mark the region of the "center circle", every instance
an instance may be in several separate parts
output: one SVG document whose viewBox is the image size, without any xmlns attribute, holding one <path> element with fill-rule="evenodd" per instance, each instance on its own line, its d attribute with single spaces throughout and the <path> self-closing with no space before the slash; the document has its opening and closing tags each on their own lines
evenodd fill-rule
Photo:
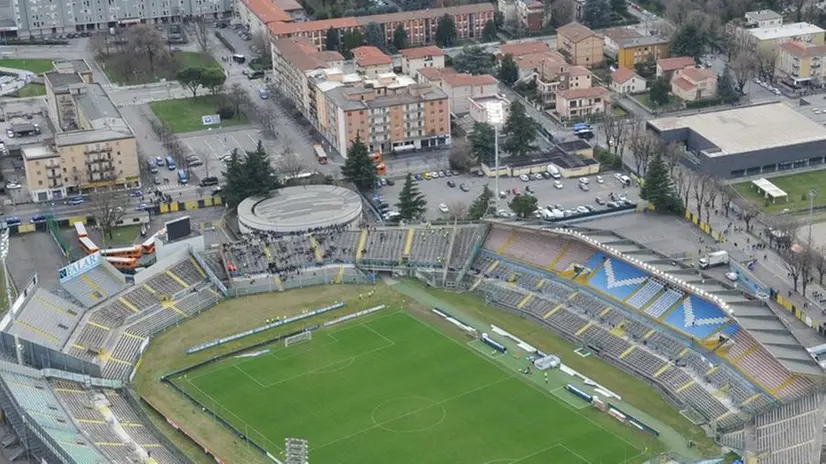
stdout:
<svg viewBox="0 0 826 464">
<path fill-rule="evenodd" d="M 389 432 L 406 433 L 421 432 L 435 427 L 445 420 L 447 410 L 439 403 L 429 398 L 416 396 L 409 396 L 390 399 L 376 406 L 372 412 L 371 417 L 374 424 L 378 427 Z"/>
</svg>

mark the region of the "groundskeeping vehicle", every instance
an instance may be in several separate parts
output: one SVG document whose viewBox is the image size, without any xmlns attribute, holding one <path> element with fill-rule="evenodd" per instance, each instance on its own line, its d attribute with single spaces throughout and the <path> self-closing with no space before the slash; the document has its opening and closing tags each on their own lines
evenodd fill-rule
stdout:
<svg viewBox="0 0 826 464">
<path fill-rule="evenodd" d="M 703 256 L 698 260 L 698 264 L 701 269 L 709 269 L 707 268 L 723 265 L 727 265 L 729 262 L 729 255 L 727 251 L 721 251 L 723 250 L 710 253 Z"/>
<path fill-rule="evenodd" d="M 559 179 L 562 177 L 558 168 L 552 164 L 547 165 L 547 171 L 551 176 L 554 179 Z"/>
</svg>

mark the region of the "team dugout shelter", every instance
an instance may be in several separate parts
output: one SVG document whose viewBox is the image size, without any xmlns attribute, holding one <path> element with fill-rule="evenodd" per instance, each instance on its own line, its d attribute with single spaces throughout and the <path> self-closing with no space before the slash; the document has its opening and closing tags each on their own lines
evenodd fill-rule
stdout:
<svg viewBox="0 0 826 464">
<path fill-rule="evenodd" d="M 755 189 L 762 196 L 767 199 L 772 203 L 776 203 L 777 200 L 788 201 L 788 196 L 786 192 L 778 187 L 770 181 L 764 178 L 751 181 L 751 187 Z"/>
<path fill-rule="evenodd" d="M 685 149 L 685 164 L 698 171 L 723 178 L 735 178 L 760 175 L 800 168 L 823 165 L 826 154 L 826 128 L 785 104 L 776 102 L 703 113 L 654 119 L 647 122 L 647 129 L 665 142 L 676 142 Z"/>
</svg>

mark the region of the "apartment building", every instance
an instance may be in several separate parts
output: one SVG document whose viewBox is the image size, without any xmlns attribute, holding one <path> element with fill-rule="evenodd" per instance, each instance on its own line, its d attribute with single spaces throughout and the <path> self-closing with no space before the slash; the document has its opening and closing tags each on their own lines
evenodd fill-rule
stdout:
<svg viewBox="0 0 826 464">
<path fill-rule="evenodd" d="M 544 16 L 544 8 L 543 3 L 538 0 L 517 0 L 516 2 L 517 16 L 520 28 L 528 33 L 538 32 L 542 29 Z"/>
<path fill-rule="evenodd" d="M 292 16 L 278 6 L 270 0 L 235 0 L 235 13 L 242 23 L 248 27 L 250 32 L 254 35 L 268 33 L 268 25 L 275 22 L 289 22 L 293 20 Z"/>
<path fill-rule="evenodd" d="M 630 38 L 621 40 L 617 42 L 617 63 L 619 67 L 630 69 L 634 69 L 636 64 L 643 63 L 650 57 L 656 60 L 667 57 L 669 44 L 669 40 L 656 36 L 645 36 L 637 38 Z"/>
<path fill-rule="evenodd" d="M 778 57 L 776 67 L 777 74 L 786 82 L 793 86 L 804 84 L 822 85 L 826 73 L 823 66 L 826 62 L 826 45 L 809 45 L 801 42 L 793 41 L 782 44 L 778 48 Z"/>
<path fill-rule="evenodd" d="M 207 0 L 193 1 L 171 0 L 93 0 L 71 1 L 11 0 L 7 6 L 0 5 L 0 16 L 10 25 L 5 28 L 6 33 L 16 31 L 18 37 L 38 37 L 85 31 L 105 31 L 112 27 L 144 22 L 152 24 L 179 22 L 188 17 L 203 16 L 216 18 L 221 17 L 233 10 L 233 0 Z"/>
<path fill-rule="evenodd" d="M 557 37 L 556 44 L 557 50 L 566 55 L 571 64 L 589 67 L 601 64 L 603 60 L 603 51 L 604 43 L 603 38 L 584 25 L 575 22 L 564 25 L 557 30 Z"/>
<path fill-rule="evenodd" d="M 433 68 L 440 69 L 445 67 L 445 54 L 438 46 L 425 46 L 421 47 L 409 48 L 401 51 L 402 59 L 402 72 L 411 77 L 417 77 L 419 70 L 425 68 Z"/>
<path fill-rule="evenodd" d="M 329 51 L 320 52 L 308 41 L 298 38 L 281 38 L 273 41 L 271 49 L 273 68 L 273 80 L 289 100 L 307 117 L 312 121 L 309 114 L 310 105 L 309 88 L 309 74 L 317 70 L 343 68 L 344 58 L 339 52 Z"/>
<path fill-rule="evenodd" d="M 312 92 L 317 103 L 317 126 L 330 144 L 346 157 L 346 151 L 358 135 L 371 150 L 386 153 L 445 147 L 451 144 L 450 117 L 450 106 L 448 97 L 442 90 L 428 83 L 418 83 L 408 76 L 389 73 L 374 79 L 362 77 L 355 81 L 352 75 L 329 73 L 312 80 Z"/>
<path fill-rule="evenodd" d="M 139 162 L 134 134 L 100 84 L 89 81 L 88 65 L 72 62 L 70 66 L 61 65 L 43 75 L 46 89 L 47 112 L 56 130 L 54 138 L 45 142 L 21 146 L 27 183 L 32 200 L 36 202 L 59 200 L 73 195 L 114 188 L 139 187 Z"/>
<path fill-rule="evenodd" d="M 571 89 L 591 88 L 593 74 L 583 66 L 576 66 L 568 64 L 563 55 L 554 51 L 517 56 L 515 61 L 519 70 L 520 82 L 534 82 L 537 87 L 537 94 L 544 107 L 554 107 L 556 102 L 556 93 Z"/>
<path fill-rule="evenodd" d="M 430 83 L 444 91 L 450 102 L 450 111 L 456 115 L 464 115 L 470 111 L 470 98 L 480 98 L 498 94 L 498 81 L 492 75 L 474 75 L 463 73 L 458 73 L 452 68 L 439 69 L 435 68 L 419 69 L 419 81 Z"/>
<path fill-rule="evenodd" d="M 671 90 L 672 94 L 685 101 L 694 101 L 716 97 L 717 92 L 717 74 L 713 71 L 709 69 L 701 69 L 693 66 L 689 66 L 677 72 L 671 80 Z"/>
<path fill-rule="evenodd" d="M 753 50 L 773 50 L 782 43 L 796 41 L 811 45 L 824 45 L 824 29 L 810 23 L 802 22 L 784 24 L 781 15 L 771 10 L 761 10 L 746 13 L 743 18 L 731 21 L 725 25 L 726 33 L 740 46 L 747 47 Z"/>
<path fill-rule="evenodd" d="M 435 34 L 439 18 L 448 15 L 452 17 L 456 26 L 458 40 L 480 38 L 485 25 L 489 20 L 493 20 L 495 8 L 491 3 L 480 3 L 444 8 L 440 8 L 358 17 L 340 18 L 316 21 L 300 22 L 276 22 L 269 25 L 270 32 L 273 39 L 292 37 L 301 37 L 310 41 L 318 50 L 322 50 L 325 44 L 327 30 L 333 28 L 341 33 L 351 29 L 363 30 L 369 23 L 375 23 L 382 27 L 388 43 L 392 42 L 394 30 L 400 24 L 407 32 L 409 44 L 414 46 L 430 44 L 435 41 Z"/>
<path fill-rule="evenodd" d="M 604 53 L 612 58 L 616 58 L 619 48 L 620 43 L 630 39 L 638 39 L 645 36 L 642 34 L 633 27 L 622 27 L 603 31 L 604 49 Z"/>
<path fill-rule="evenodd" d="M 771 10 L 759 10 L 757 11 L 746 12 L 744 16 L 745 17 L 746 25 L 757 28 L 776 27 L 783 24 L 783 16 Z"/>
<path fill-rule="evenodd" d="M 372 46 L 361 46 L 352 50 L 357 72 L 363 75 L 371 77 L 378 77 L 379 75 L 386 74 L 392 71 L 392 59 L 376 47 Z"/>
<path fill-rule="evenodd" d="M 594 87 L 590 88 L 572 89 L 557 93 L 556 98 L 556 111 L 560 117 L 564 119 L 577 118 L 586 118 L 591 115 L 600 114 L 604 113 L 610 106 L 609 97 L 609 91 L 603 87 Z"/>
</svg>

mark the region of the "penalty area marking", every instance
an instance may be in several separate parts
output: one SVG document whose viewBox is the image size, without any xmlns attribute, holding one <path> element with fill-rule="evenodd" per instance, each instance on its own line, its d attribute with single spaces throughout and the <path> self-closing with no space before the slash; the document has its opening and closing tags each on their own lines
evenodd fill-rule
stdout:
<svg viewBox="0 0 826 464">
<path fill-rule="evenodd" d="M 375 407 L 371 413 L 371 420 L 375 426 L 388 432 L 399 433 L 413 433 L 426 431 L 434 428 L 441 424 L 446 418 L 447 411 L 443 404 L 427 397 L 415 396 L 407 396 L 403 397 L 392 398 L 381 403 Z M 407 429 L 400 427 L 395 428 L 387 425 L 399 420 L 425 411 L 434 407 L 438 407 L 441 411 L 438 420 L 431 424 L 419 427 Z M 392 418 L 388 420 L 382 421 L 376 419 L 376 412 L 383 407 L 399 402 L 404 402 L 409 400 L 418 401 L 423 400 L 427 405 Z"/>
<path fill-rule="evenodd" d="M 579 410 L 587 408 L 589 406 L 586 404 L 576 403 L 572 402 L 565 396 L 559 394 L 558 391 L 562 390 L 567 392 L 564 387 L 557 387 L 549 392 L 575 409 Z"/>
<path fill-rule="evenodd" d="M 324 374 L 336 372 L 343 370 L 351 366 L 355 361 L 355 357 L 351 357 L 346 359 L 339 362 L 340 365 L 336 365 L 336 364 L 325 366 L 316 370 L 312 371 L 311 374 Z"/>
</svg>

